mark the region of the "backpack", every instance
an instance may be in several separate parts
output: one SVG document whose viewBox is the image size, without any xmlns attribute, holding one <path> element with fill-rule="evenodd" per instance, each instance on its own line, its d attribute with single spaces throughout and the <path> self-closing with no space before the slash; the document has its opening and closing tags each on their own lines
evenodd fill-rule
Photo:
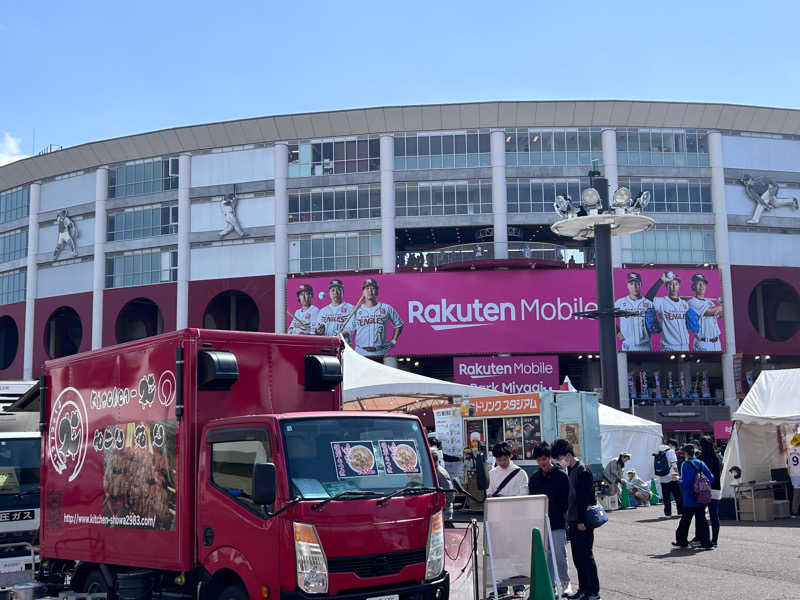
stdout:
<svg viewBox="0 0 800 600">
<path fill-rule="evenodd" d="M 710 504 L 712 497 L 712 491 L 710 482 L 700 467 L 697 467 L 693 460 L 688 461 L 696 472 L 696 475 L 692 490 L 696 501 L 702 505 L 706 505 Z"/>
<path fill-rule="evenodd" d="M 656 476 L 662 477 L 670 474 L 671 469 L 668 461 L 667 456 L 665 451 L 662 450 L 657 453 L 653 454 L 654 458 L 654 472 Z"/>
</svg>

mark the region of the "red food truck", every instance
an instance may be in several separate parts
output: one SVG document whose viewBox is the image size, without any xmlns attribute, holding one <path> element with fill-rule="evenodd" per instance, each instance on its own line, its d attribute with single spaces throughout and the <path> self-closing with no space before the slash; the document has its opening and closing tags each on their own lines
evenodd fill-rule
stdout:
<svg viewBox="0 0 800 600">
<path fill-rule="evenodd" d="M 352 600 L 442 600 L 448 597 L 449 579 L 444 569 L 443 504 L 423 427 L 416 417 L 383 413 L 341 412 L 339 345 L 335 338 L 189 329 L 44 363 L 43 383 L 40 554 L 42 558 L 38 579 L 52 592 L 63 590 L 108 594 L 109 598 L 165 598 L 310 600 L 320 598 Z"/>
</svg>

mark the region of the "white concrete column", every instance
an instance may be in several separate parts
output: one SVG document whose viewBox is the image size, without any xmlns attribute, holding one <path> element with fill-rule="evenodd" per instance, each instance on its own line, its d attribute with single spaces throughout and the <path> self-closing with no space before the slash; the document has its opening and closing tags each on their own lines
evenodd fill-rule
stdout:
<svg viewBox="0 0 800 600">
<path fill-rule="evenodd" d="M 609 185 L 609 195 L 612 195 L 619 185 L 617 158 L 616 133 L 615 129 L 603 129 L 602 134 L 602 154 L 604 173 Z M 631 408 L 628 383 L 628 374 L 627 353 L 620 351 L 617 355 L 618 385 L 620 398 L 620 408 L 625 409 Z M 612 236 L 612 268 L 617 269 L 622 268 L 621 241 L 619 236 Z"/>
<path fill-rule="evenodd" d="M 380 170 L 381 222 L 382 258 L 382 269 L 384 273 L 394 273 L 396 262 L 395 227 L 395 195 L 393 174 L 394 166 L 394 139 L 392 134 L 381 134 L 380 139 Z"/>
<path fill-rule="evenodd" d="M 506 163 L 505 158 L 505 132 L 501 129 L 492 129 L 490 136 L 490 142 L 492 177 L 492 197 L 494 244 L 494 258 L 499 259 L 508 259 L 507 208 L 507 196 L 505 170 Z"/>
<path fill-rule="evenodd" d="M 191 153 L 182 153 L 179 157 L 178 206 L 178 265 L 177 272 L 176 329 L 179 330 L 188 327 L 188 300 L 191 259 L 190 237 L 191 231 L 190 191 L 191 185 Z"/>
<path fill-rule="evenodd" d="M 26 273 L 26 301 L 23 354 L 23 380 L 33 380 L 33 360 L 35 317 L 35 304 L 38 288 L 38 267 L 36 259 L 39 243 L 39 228 L 38 219 L 41 203 L 41 182 L 33 182 L 29 188 L 28 246 L 27 252 Z"/>
<path fill-rule="evenodd" d="M 96 171 L 95 210 L 94 238 L 93 277 L 91 350 L 102 348 L 103 328 L 103 300 L 105 285 L 105 254 L 104 250 L 107 236 L 107 218 L 106 205 L 108 197 L 108 174 L 109 170 L 107 166 L 101 166 Z"/>
<path fill-rule="evenodd" d="M 286 301 L 286 282 L 288 271 L 288 193 L 287 189 L 288 167 L 288 143 L 280 142 L 274 145 L 274 194 L 275 216 L 275 248 L 274 252 L 275 260 L 275 333 L 285 333 L 287 328 Z"/>
<path fill-rule="evenodd" d="M 726 203 L 722 145 L 722 137 L 720 132 L 710 132 L 708 136 L 709 158 L 711 169 L 711 193 L 714 218 L 714 228 L 716 263 L 720 272 L 723 297 L 723 316 L 725 349 L 722 358 L 723 393 L 726 404 L 735 412 L 739 405 L 736 395 L 733 361 L 733 357 L 736 352 L 731 275 L 728 234 L 728 219 Z"/>
</svg>

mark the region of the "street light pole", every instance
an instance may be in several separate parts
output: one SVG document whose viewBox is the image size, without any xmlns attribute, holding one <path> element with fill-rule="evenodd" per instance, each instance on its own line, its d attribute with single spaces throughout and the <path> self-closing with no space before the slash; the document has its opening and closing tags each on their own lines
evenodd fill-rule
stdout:
<svg viewBox="0 0 800 600">
<path fill-rule="evenodd" d="M 613 201 L 609 202 L 608 180 L 601 177 L 599 172 L 593 169 L 589 173 L 590 187 L 582 191 L 580 204 L 574 204 L 569 196 L 559 196 L 553 206 L 562 219 L 553 224 L 551 228 L 555 233 L 579 240 L 594 238 L 597 297 L 598 310 L 575 313 L 579 316 L 598 320 L 603 402 L 615 408 L 620 408 L 619 380 L 618 376 L 615 321 L 616 317 L 637 316 L 637 313 L 614 309 L 611 236 L 629 234 L 653 228 L 654 220 L 640 214 L 651 198 L 647 191 L 634 200 L 627 188 L 622 187 L 615 191 Z"/>
</svg>

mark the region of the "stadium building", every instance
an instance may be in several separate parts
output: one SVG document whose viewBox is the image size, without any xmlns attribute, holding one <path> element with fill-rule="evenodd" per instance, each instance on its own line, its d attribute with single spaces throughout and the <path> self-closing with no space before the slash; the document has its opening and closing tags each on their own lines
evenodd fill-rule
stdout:
<svg viewBox="0 0 800 600">
<path fill-rule="evenodd" d="M 380 300 L 394 307 L 405 324 L 394 346 L 382 328 L 385 362 L 426 375 L 526 392 L 569 377 L 579 389 L 600 387 L 596 322 L 572 316 L 595 300 L 592 241 L 561 238 L 551 232 L 557 195 L 579 199 L 593 167 L 608 179 L 611 192 L 626 186 L 634 198 L 649 190 L 651 201 L 643 210 L 657 222 L 654 229 L 614 239 L 615 295 L 622 300 L 638 278 L 641 292 L 676 303 L 708 300 L 698 317 L 712 328 L 686 332 L 686 345 L 672 345 L 651 332 L 632 343 L 636 323 L 620 327 L 620 383 L 623 407 L 635 403 L 637 414 L 663 422 L 666 431 L 691 436 L 727 419 L 759 370 L 800 366 L 800 111 L 735 105 L 617 101 L 567 101 L 559 102 L 503 102 L 372 108 L 257 118 L 176 128 L 90 143 L 36 156 L 0 168 L 0 380 L 35 378 L 45 360 L 188 326 L 285 332 L 298 312 L 298 285 L 311 285 L 317 308 L 329 304 L 328 281 L 343 280 L 344 300 L 356 305 L 364 278 L 377 279 Z M 673 278 L 681 281 L 678 295 L 669 300 L 667 291 Z M 666 308 L 658 314 L 664 330 L 674 325 Z M 506 373 L 518 377 L 511 382 L 492 378 Z"/>
</svg>

